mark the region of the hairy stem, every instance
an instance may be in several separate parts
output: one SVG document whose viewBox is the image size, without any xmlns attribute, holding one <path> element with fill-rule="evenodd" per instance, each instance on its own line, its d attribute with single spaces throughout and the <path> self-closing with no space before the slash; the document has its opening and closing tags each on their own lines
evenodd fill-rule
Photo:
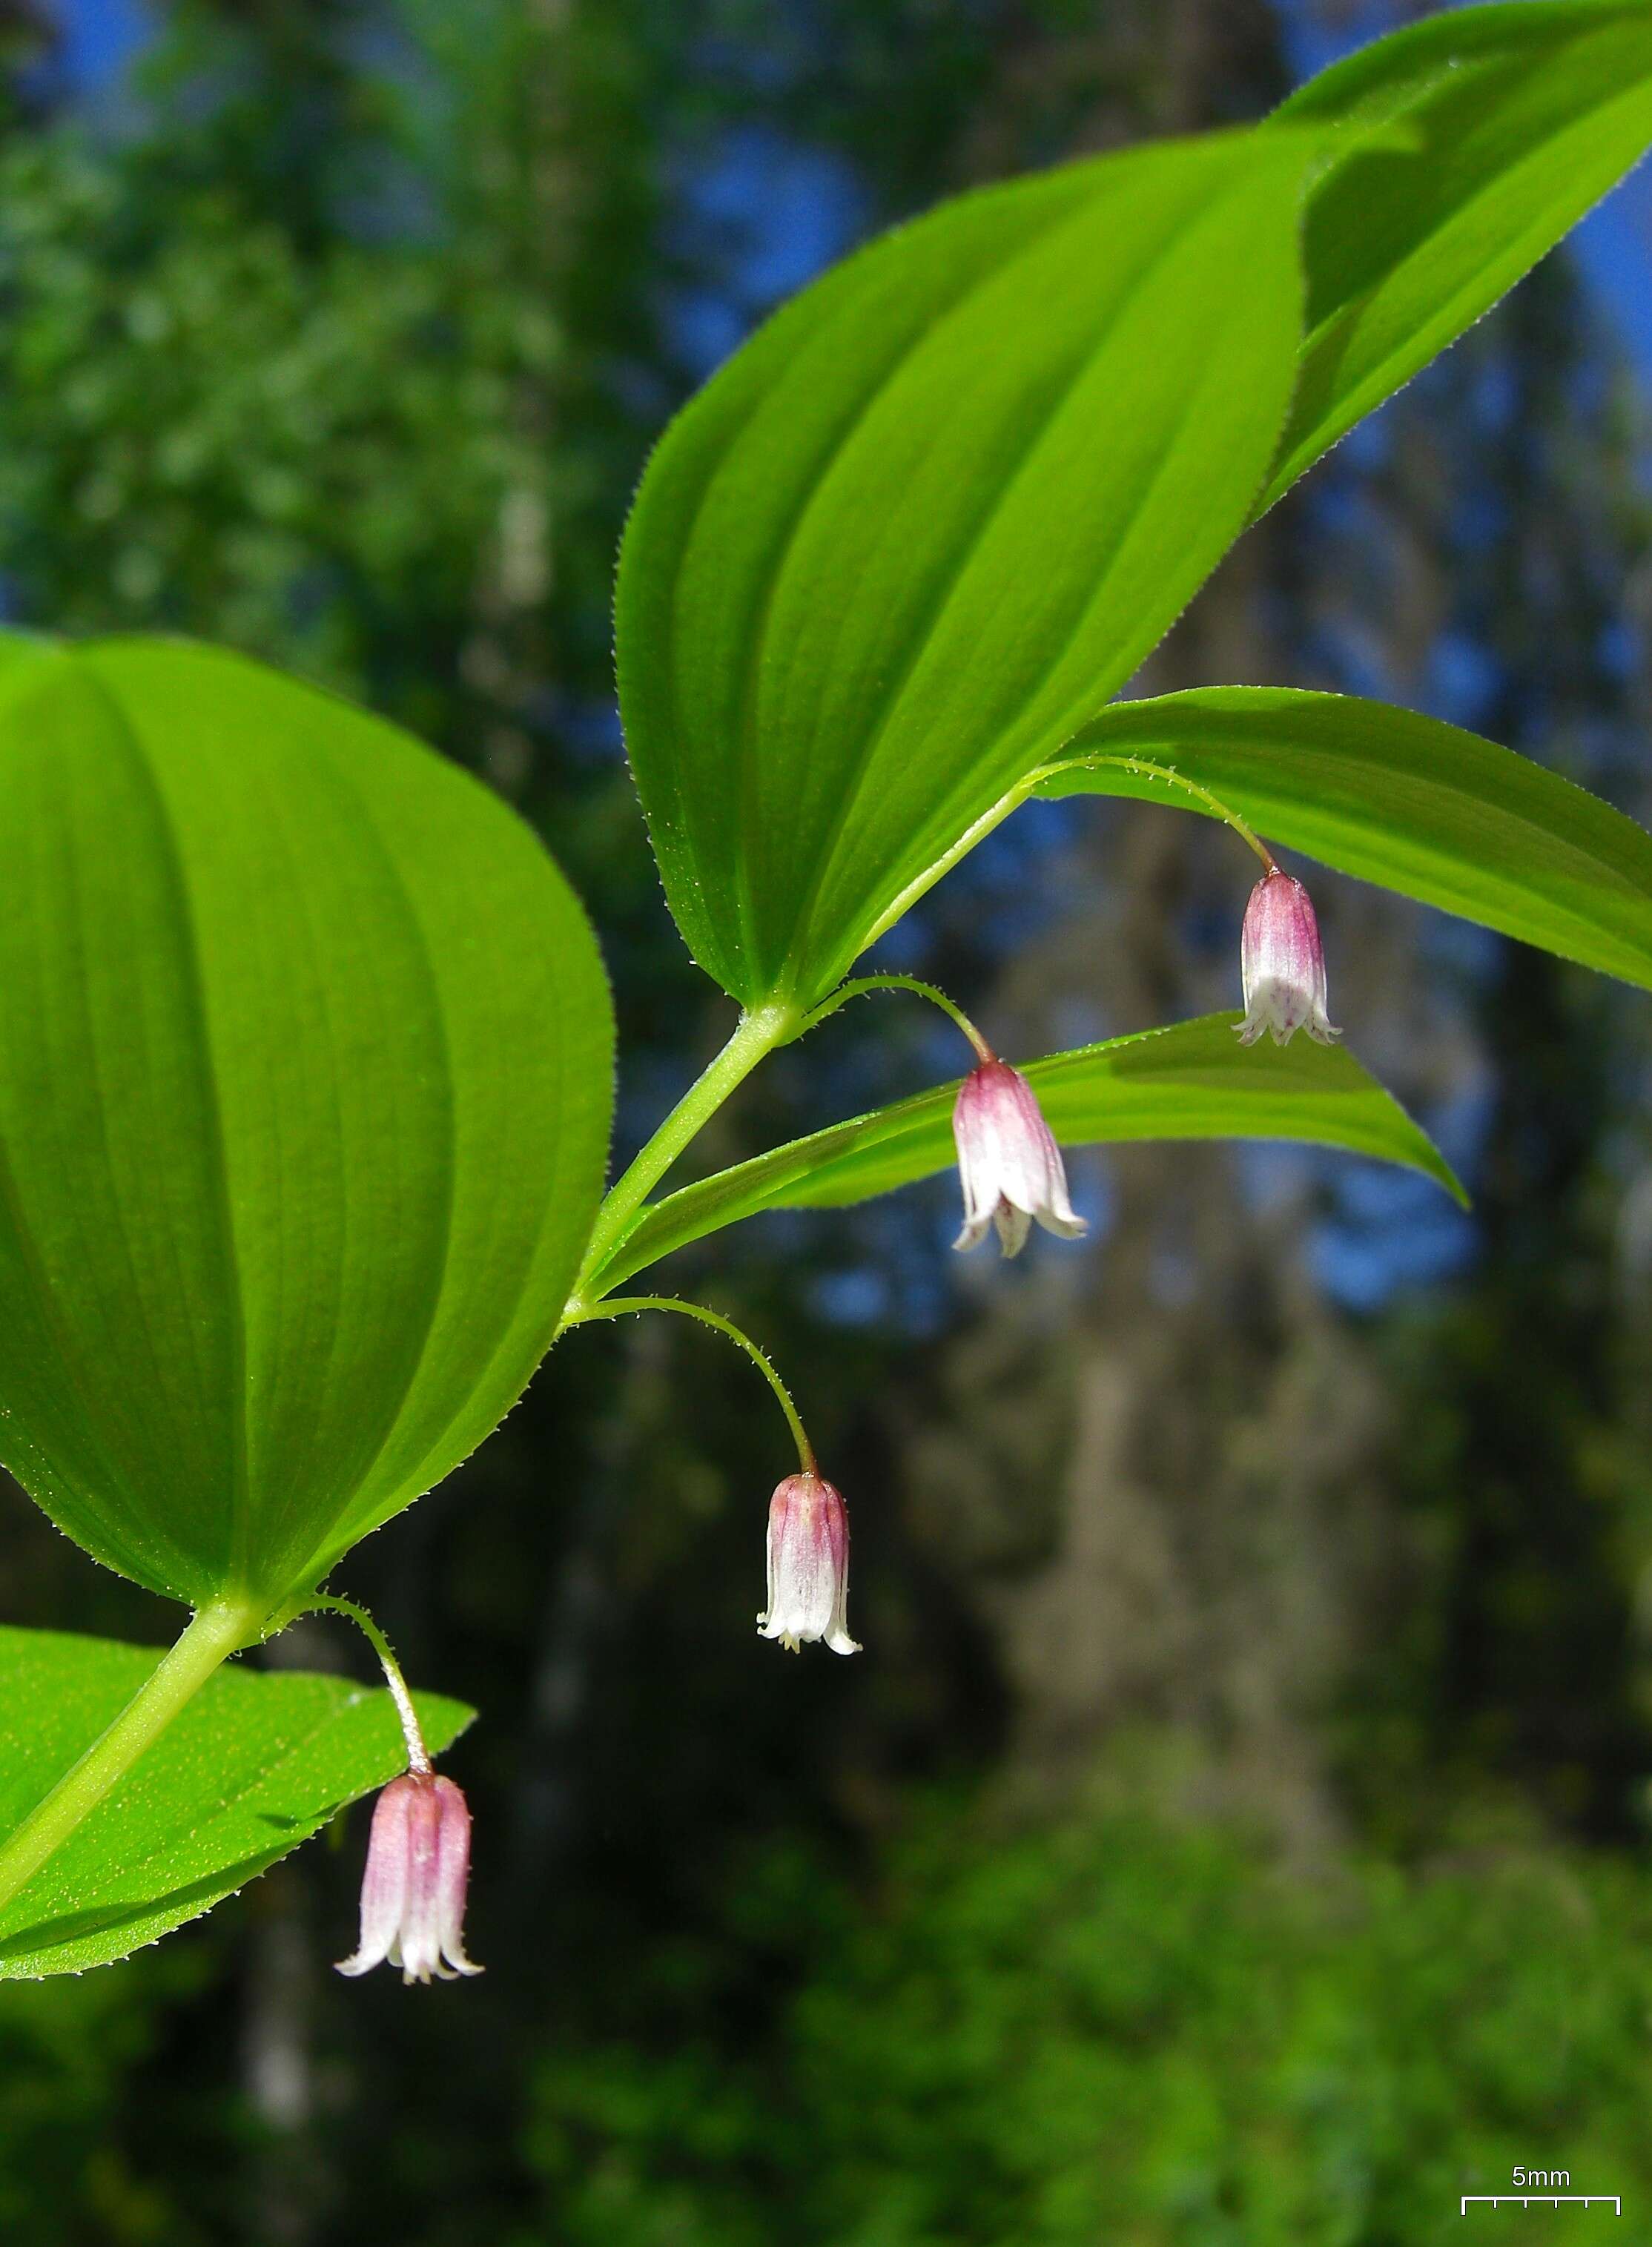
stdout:
<svg viewBox="0 0 1652 2247">
<path fill-rule="evenodd" d="M 404 1734 L 410 1772 L 427 1776 L 433 1767 L 413 1700 L 399 1664 L 386 1636 L 368 1611 L 355 1602 L 336 1595 L 322 1595 L 311 1601 L 302 1612 L 338 1614 L 354 1622 L 368 1640 L 379 1660 Z"/>
<path fill-rule="evenodd" d="M 1133 755 L 1100 752 L 1059 760 L 1030 776 L 1032 785 L 1059 772 L 1110 767 L 1181 789 L 1230 828 L 1253 850 L 1270 874 L 1279 871 L 1273 855 L 1246 821 L 1211 791 L 1174 768 Z"/>
<path fill-rule="evenodd" d="M 981 1063 L 992 1062 L 997 1056 L 968 1016 L 938 987 L 917 979 L 897 973 L 880 973 L 850 980 L 809 1013 L 799 1035 L 813 1029 L 850 999 L 884 990 L 903 991 L 923 997 L 945 1014 L 970 1042 Z"/>
<path fill-rule="evenodd" d="M 796 1009 L 776 1004 L 742 1015 L 731 1039 L 668 1116 L 608 1193 L 599 1211 L 564 1326 L 577 1323 L 583 1288 L 601 1267 L 651 1191 L 720 1105 L 767 1054 L 796 1035 L 800 1024 Z"/>
<path fill-rule="evenodd" d="M 256 1639 L 260 1612 L 247 1605 L 222 1601 L 202 1608 L 133 1697 L 0 1847 L 0 1909 L 13 1898 L 116 1786 L 136 1760 L 166 1729 L 222 1662 Z"/>
<path fill-rule="evenodd" d="M 784 1412 L 796 1446 L 802 1471 L 811 1475 L 816 1472 L 816 1458 L 792 1397 L 767 1355 L 730 1320 L 702 1306 L 675 1298 L 659 1296 L 614 1298 L 570 1316 L 565 1322 L 570 1326 L 608 1320 L 651 1310 L 676 1313 L 696 1321 L 724 1335 L 743 1350 L 767 1381 Z"/>
</svg>

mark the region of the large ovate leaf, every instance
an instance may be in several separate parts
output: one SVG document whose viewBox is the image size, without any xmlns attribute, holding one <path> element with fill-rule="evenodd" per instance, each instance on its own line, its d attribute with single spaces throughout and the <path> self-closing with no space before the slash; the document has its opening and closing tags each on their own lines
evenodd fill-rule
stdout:
<svg viewBox="0 0 1652 2247">
<path fill-rule="evenodd" d="M 401 1734 L 388 1694 L 332 1677 L 231 1669 L 216 1674 L 35 1876 L 0 1912 L 0 1978 L 28 1978 L 77 1970 L 118 1959 L 208 1910 L 298 1846 L 346 1803 L 384 1784 L 406 1766 Z M 13 1831 L 153 1673 L 161 1651 L 71 1635 L 0 1628 L 0 1834 Z M 469 1721 L 472 1711 L 444 1697 L 416 1696 L 427 1744 L 439 1753 Z M 354 1929 L 339 1928 L 340 1949 L 351 1947 Z"/>
<path fill-rule="evenodd" d="M 1652 989 L 1652 837 L 1631 820 L 1562 777 L 1477 735 L 1396 707 L 1351 697 L 1271 688 L 1217 688 L 1113 705 L 1075 735 L 1037 793 L 1125 795 L 1203 812 L 1210 809 L 1172 781 L 1101 762 L 1088 767 L 1069 759 L 1134 756 L 1178 772 L 1209 790 L 1273 842 L 1640 986 Z"/>
<path fill-rule="evenodd" d="M 1439 1151 L 1388 1092 L 1342 1047 L 1321 1048 L 1300 1036 L 1285 1048 L 1239 1045 L 1234 1016 L 1219 1014 L 1036 1060 L 1024 1067 L 1055 1134 L 1064 1145 L 1232 1137 L 1305 1141 L 1403 1164 L 1428 1175 L 1462 1201 L 1463 1190 Z M 676 1192 L 644 1212 L 594 1278 L 586 1294 L 591 1300 L 676 1249 L 766 1208 L 853 1204 L 946 1169 L 955 1159 L 950 1118 L 959 1088 L 955 1082 L 807 1137 Z"/>
<path fill-rule="evenodd" d="M 179 644 L 119 642 L 16 652 L 0 679 L 0 1456 L 61 1526 L 110 1566 L 197 1606 L 224 1592 L 271 1604 L 457 1463 L 514 1402 L 549 1341 L 599 1197 L 611 1084 L 606 985 L 584 915 L 536 838 L 481 786 L 384 723 L 245 660 Z"/>
<path fill-rule="evenodd" d="M 1317 141 L 1271 130 L 1120 154 L 960 199 L 852 256 L 774 318 L 679 417 L 653 455 L 625 538 L 616 608 L 621 702 L 630 753 L 672 912 L 700 964 L 747 1007 L 817 1000 L 1018 778 L 1114 692 L 1162 635 L 1247 518 L 1282 427 L 1301 333 L 1297 238 L 1301 178 Z"/>
<path fill-rule="evenodd" d="M 1365 48 L 1309 81 L 1275 113 L 1282 124 L 1332 128 L 1341 138 L 1308 201 L 1305 233 L 1308 320 L 1300 382 L 1262 506 L 1267 506 L 1348 430 L 1480 317 L 1634 165 L 1652 141 L 1652 11 L 1642 0 L 1518 0 L 1518 3 L 1450 10 Z"/>
</svg>

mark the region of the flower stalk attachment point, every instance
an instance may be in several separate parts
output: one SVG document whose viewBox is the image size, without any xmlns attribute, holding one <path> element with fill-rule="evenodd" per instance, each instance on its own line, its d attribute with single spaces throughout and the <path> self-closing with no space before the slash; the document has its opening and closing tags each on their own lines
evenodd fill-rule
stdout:
<svg viewBox="0 0 1652 2247">
<path fill-rule="evenodd" d="M 471 1820 L 465 1796 L 455 1782 L 434 1772 L 413 1701 L 393 1649 L 372 1616 L 354 1602 L 327 1595 L 310 1602 L 310 1612 L 337 1613 L 355 1622 L 370 1642 L 380 1663 L 404 1736 L 409 1770 L 384 1786 L 375 1804 L 361 1893 L 358 1947 L 336 1970 L 354 1977 L 386 1961 L 402 1970 L 404 1984 L 473 1976 L 484 1970 L 464 1954 L 462 1930 L 469 1869 Z"/>
<path fill-rule="evenodd" d="M 1300 1028 L 1315 1042 L 1329 1045 L 1341 1035 L 1328 1019 L 1326 969 L 1315 913 L 1307 889 L 1300 881 L 1274 864 L 1252 891 L 1244 919 L 1241 945 L 1242 977 L 1246 1016 L 1236 1030 L 1242 1045 L 1253 1045 L 1266 1031 L 1282 1047 Z"/>
<path fill-rule="evenodd" d="M 953 1124 L 966 1207 L 965 1225 L 953 1246 L 961 1251 L 979 1245 L 990 1224 L 995 1225 L 1005 1257 L 1019 1254 L 1034 1219 L 1046 1230 L 1068 1239 L 1082 1236 L 1088 1228 L 1070 1207 L 1063 1160 L 1030 1085 L 1018 1071 L 1000 1061 L 974 1023 L 946 994 L 932 985 L 900 974 L 879 974 L 847 982 L 809 1017 L 804 1028 L 812 1028 L 850 999 L 881 990 L 905 991 L 924 998 L 945 1013 L 968 1041 L 977 1055 L 977 1066 L 960 1088 L 954 1108 Z"/>
<path fill-rule="evenodd" d="M 770 1500 L 768 1532 L 768 1607 L 757 1618 L 762 1636 L 779 1639 L 794 1652 L 805 1641 L 823 1641 L 841 1655 L 861 1650 L 848 1635 L 845 1620 L 849 1536 L 847 1511 L 838 1491 L 819 1475 L 816 1456 L 792 1397 L 766 1355 L 733 1322 L 706 1307 L 671 1297 L 616 1298 L 572 1315 L 567 1324 L 580 1324 L 651 1310 L 674 1312 L 712 1328 L 734 1342 L 762 1374 L 785 1415 L 798 1451 L 799 1471 L 781 1482 Z"/>
</svg>

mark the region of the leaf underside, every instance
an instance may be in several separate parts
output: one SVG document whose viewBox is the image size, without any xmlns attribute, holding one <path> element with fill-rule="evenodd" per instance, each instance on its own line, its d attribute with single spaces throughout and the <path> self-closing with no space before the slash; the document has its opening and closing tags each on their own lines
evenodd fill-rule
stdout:
<svg viewBox="0 0 1652 2247">
<path fill-rule="evenodd" d="M 0 680 L 0 1456 L 62 1527 L 111 1567 L 194 1606 L 241 1586 L 275 1602 L 452 1468 L 509 1409 L 547 1346 L 600 1194 L 611 1086 L 606 984 L 584 915 L 536 837 L 480 784 L 382 722 L 246 660 L 182 644 L 111 641 L 73 649 L 14 642 Z"/>
<path fill-rule="evenodd" d="M 627 743 L 672 911 L 700 964 L 743 1004 L 816 1000 L 999 796 L 1121 685 L 1168 627 L 1246 520 L 1273 454 L 1295 372 L 1302 292 L 1296 247 L 1301 178 L 1320 140 L 1273 130 L 1141 148 L 963 197 L 852 256 L 782 310 L 689 405 L 655 451 L 626 532 L 617 595 L 618 660 Z"/>
</svg>

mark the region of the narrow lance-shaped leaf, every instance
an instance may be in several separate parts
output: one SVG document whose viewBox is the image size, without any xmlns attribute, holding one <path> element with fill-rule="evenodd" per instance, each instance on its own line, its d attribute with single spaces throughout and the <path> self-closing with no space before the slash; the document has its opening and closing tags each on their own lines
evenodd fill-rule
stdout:
<svg viewBox="0 0 1652 2247">
<path fill-rule="evenodd" d="M 550 1336 L 599 1196 L 610 1096 L 610 1018 L 601 966 L 580 910 L 535 837 L 478 783 L 366 714 L 238 659 L 178 645 L 113 642 L 17 655 L 0 675 L 0 1457 L 67 1532 L 113 1567 L 195 1605 L 223 1593 L 268 1608 L 458 1462 L 515 1399 Z"/>
<path fill-rule="evenodd" d="M 406 1765 L 402 1735 L 388 1695 L 337 1677 L 235 1669 L 217 1674 L 37 1875 L 0 1912 L 0 1980 L 77 1971 L 119 1958 L 206 1911 L 297 1847 L 345 1804 L 386 1782 Z M 63 1634 L 0 1628 L 0 1834 L 11 1833 L 154 1671 L 160 1650 Z M 440 1753 L 469 1721 L 470 1711 L 443 1697 L 420 1694 L 415 1697 L 427 1745 Z M 354 1930 L 339 1928 L 341 1946 Z"/>
<path fill-rule="evenodd" d="M 1652 140 L 1652 10 L 1641 0 L 1518 0 L 1518 3 L 1449 10 L 1368 46 L 1312 79 L 1275 113 L 1282 125 L 1330 126 L 1340 137 L 1309 198 L 1305 229 L 1308 330 L 1300 383 L 1262 508 L 1271 503 L 1341 436 L 1478 318 L 1635 163 Z"/>
<path fill-rule="evenodd" d="M 1038 785 L 1040 795 L 1102 794 L 1143 797 L 1184 809 L 1210 810 L 1176 782 L 1082 757 L 1137 756 L 1205 787 L 1273 842 L 1637 985 L 1652 989 L 1652 838 L 1633 821 L 1564 778 L 1478 736 L 1399 707 L 1350 697 L 1270 688 L 1214 688 L 1110 706 L 1064 747 L 1061 766 Z"/>
<path fill-rule="evenodd" d="M 1464 1199 L 1457 1178 L 1423 1132 L 1343 1047 L 1323 1048 L 1300 1038 L 1283 1048 L 1239 1046 L 1232 1016 L 1220 1014 L 1034 1061 L 1024 1068 L 1056 1137 L 1066 1144 L 1235 1137 L 1305 1141 L 1407 1164 Z M 954 1160 L 951 1118 L 959 1087 L 955 1082 L 798 1140 L 679 1191 L 645 1211 L 591 1283 L 593 1298 L 674 1250 L 765 1209 L 855 1203 L 946 1169 Z"/>
<path fill-rule="evenodd" d="M 1247 518 L 1282 427 L 1301 332 L 1297 237 L 1301 177 L 1318 142 L 1273 130 L 1134 150 L 962 198 L 852 256 L 783 310 L 713 380 L 667 432 L 650 465 L 624 543 L 616 610 L 621 700 L 631 756 L 672 912 L 700 962 L 745 1005 L 817 1000 L 1018 778 L 1114 692 L 1165 631 Z"/>
</svg>

